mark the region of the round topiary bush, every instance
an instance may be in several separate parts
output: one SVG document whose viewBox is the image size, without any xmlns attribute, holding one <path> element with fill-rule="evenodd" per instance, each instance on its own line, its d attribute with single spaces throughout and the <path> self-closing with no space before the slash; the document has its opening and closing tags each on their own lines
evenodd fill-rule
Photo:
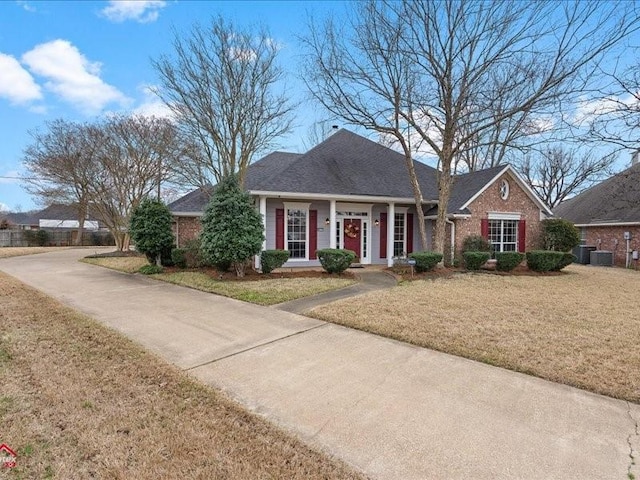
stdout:
<svg viewBox="0 0 640 480">
<path fill-rule="evenodd" d="M 324 270 L 331 274 L 334 273 L 343 273 L 358 256 L 352 250 L 336 249 L 323 249 L 317 251 L 318 258 Z"/>
<path fill-rule="evenodd" d="M 261 269 L 262 273 L 266 274 L 271 273 L 274 269 L 279 268 L 289 259 L 289 250 L 281 250 L 268 250 L 262 251 L 260 257 Z"/>
<path fill-rule="evenodd" d="M 421 252 L 415 252 L 408 255 L 409 259 L 414 259 L 416 262 L 415 268 L 417 272 L 423 272 L 431 270 L 443 259 L 443 255 L 441 253 L 429 251 L 425 251 Z"/>
<path fill-rule="evenodd" d="M 506 271 L 506 272 L 514 270 L 523 260 L 525 256 L 524 254 L 517 252 L 495 252 L 496 264 L 496 270 L 501 271 Z"/>
<path fill-rule="evenodd" d="M 557 251 L 538 250 L 536 251 L 531 251 L 526 253 L 527 265 L 529 269 L 538 272 L 545 272 L 559 270 L 557 267 L 559 266 L 565 257 L 565 253 Z"/>
<path fill-rule="evenodd" d="M 491 254 L 488 252 L 469 251 L 463 253 L 463 257 L 466 270 L 479 270 L 490 258 Z"/>
<path fill-rule="evenodd" d="M 541 222 L 542 228 L 542 238 L 544 250 L 551 250 L 563 252 L 569 252 L 575 247 L 580 244 L 580 233 L 573 223 L 567 220 L 561 219 L 546 219 Z"/>
</svg>

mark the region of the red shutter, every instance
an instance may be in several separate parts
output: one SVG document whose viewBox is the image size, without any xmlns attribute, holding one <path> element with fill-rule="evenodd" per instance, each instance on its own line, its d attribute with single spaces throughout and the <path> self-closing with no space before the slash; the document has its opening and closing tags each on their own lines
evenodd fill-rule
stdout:
<svg viewBox="0 0 640 480">
<path fill-rule="evenodd" d="M 481 236 L 486 239 L 488 239 L 489 235 L 489 223 L 488 219 L 481 219 Z"/>
<path fill-rule="evenodd" d="M 276 227 L 275 231 L 276 231 L 275 237 L 276 245 L 276 249 L 284 249 L 284 209 L 276 209 Z"/>
<path fill-rule="evenodd" d="M 410 213 L 407 213 L 407 219 L 406 217 L 407 224 L 406 233 L 407 237 L 406 241 L 407 251 L 407 255 L 413 252 L 413 230 L 414 232 L 413 219 L 414 215 Z"/>
<path fill-rule="evenodd" d="M 382 259 L 387 257 L 387 213 L 381 213 L 380 216 L 379 228 L 380 230 L 380 258 Z"/>
<path fill-rule="evenodd" d="M 317 210 L 310 210 L 309 213 L 309 259 L 316 259 L 317 257 L 316 253 L 317 249 L 317 232 L 318 228 L 317 221 Z"/>
<path fill-rule="evenodd" d="M 526 249 L 526 221 L 523 219 L 518 222 L 518 251 L 522 253 L 524 253 Z"/>
</svg>

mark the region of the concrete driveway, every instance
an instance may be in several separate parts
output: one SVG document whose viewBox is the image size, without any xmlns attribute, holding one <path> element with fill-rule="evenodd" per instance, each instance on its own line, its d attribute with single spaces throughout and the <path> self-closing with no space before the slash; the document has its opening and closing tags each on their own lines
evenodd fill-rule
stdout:
<svg viewBox="0 0 640 480">
<path fill-rule="evenodd" d="M 576 479 L 619 479 L 640 478 L 639 405 L 600 396 L 535 378 L 269 308 L 261 307 L 154 281 L 139 275 L 128 275 L 76 262 L 90 250 L 65 250 L 59 252 L 0 260 L 0 269 L 116 329 L 210 385 L 221 388 L 244 405 L 375 478 L 388 479 Z"/>
</svg>

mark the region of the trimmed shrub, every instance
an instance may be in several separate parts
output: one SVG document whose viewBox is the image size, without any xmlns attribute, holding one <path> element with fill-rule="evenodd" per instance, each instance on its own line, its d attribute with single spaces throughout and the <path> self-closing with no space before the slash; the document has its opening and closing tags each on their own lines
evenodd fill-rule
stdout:
<svg viewBox="0 0 640 480">
<path fill-rule="evenodd" d="M 201 246 L 200 237 L 195 238 L 186 242 L 184 246 L 186 262 L 186 268 L 199 268 L 204 267 L 208 265 L 201 251 Z"/>
<path fill-rule="evenodd" d="M 260 261 L 262 273 L 271 273 L 275 269 L 281 267 L 289 258 L 289 250 L 266 250 L 261 252 Z"/>
<path fill-rule="evenodd" d="M 483 237 L 479 235 L 471 235 L 466 237 L 463 241 L 462 248 L 462 252 L 491 252 L 491 246 L 488 240 Z"/>
<path fill-rule="evenodd" d="M 174 264 L 175 265 L 180 268 L 186 268 L 187 264 L 186 251 L 185 249 L 177 248 L 173 248 L 171 252 L 171 257 Z"/>
<path fill-rule="evenodd" d="M 415 252 L 408 255 L 409 258 L 416 260 L 415 268 L 417 272 L 423 272 L 431 270 L 443 259 L 443 255 L 439 253 L 430 251 L 424 251 L 422 252 Z"/>
<path fill-rule="evenodd" d="M 131 238 L 135 244 L 137 250 L 145 255 L 150 263 L 156 263 L 159 265 L 164 265 L 170 262 L 171 249 L 173 245 L 174 239 L 171 226 L 172 216 L 168 208 L 160 201 L 146 198 L 133 210 L 129 226 L 129 231 Z"/>
<path fill-rule="evenodd" d="M 162 273 L 163 269 L 162 267 L 155 264 L 147 264 L 139 268 L 138 272 L 145 275 L 151 275 L 155 274 Z"/>
<path fill-rule="evenodd" d="M 201 251 L 205 259 L 212 264 L 220 271 L 225 271 L 233 265 L 237 276 L 243 277 L 249 260 L 260 252 L 264 238 L 262 217 L 254 207 L 250 195 L 242 189 L 236 175 L 229 175 L 221 180 L 213 194 L 202 219 L 201 246 Z"/>
<path fill-rule="evenodd" d="M 573 223 L 567 220 L 561 219 L 546 219 L 541 222 L 542 228 L 542 233 L 543 249 L 563 252 L 569 252 L 575 247 L 580 244 L 580 233 Z"/>
<path fill-rule="evenodd" d="M 490 252 L 468 251 L 463 253 L 463 257 L 466 270 L 478 270 L 489 260 L 491 256 Z"/>
<path fill-rule="evenodd" d="M 565 256 L 564 252 L 543 250 L 538 250 L 534 251 L 526 252 L 527 265 L 529 269 L 539 272 L 545 272 L 559 270 L 558 266 L 561 264 Z"/>
<path fill-rule="evenodd" d="M 554 269 L 554 271 L 559 271 L 566 267 L 567 266 L 577 261 L 577 257 L 573 254 L 571 253 L 565 252 L 562 257 L 558 264 Z"/>
<path fill-rule="evenodd" d="M 318 258 L 324 270 L 331 274 L 334 273 L 343 273 L 357 257 L 354 251 L 342 249 L 323 249 L 317 251 Z"/>
<path fill-rule="evenodd" d="M 496 264 L 496 270 L 501 271 L 506 271 L 506 272 L 514 270 L 523 260 L 525 256 L 524 254 L 517 252 L 495 252 Z"/>
</svg>

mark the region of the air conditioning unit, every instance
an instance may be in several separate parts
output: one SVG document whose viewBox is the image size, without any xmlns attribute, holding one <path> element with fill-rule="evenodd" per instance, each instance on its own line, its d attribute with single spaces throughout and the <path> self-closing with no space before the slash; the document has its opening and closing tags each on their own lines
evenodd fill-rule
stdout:
<svg viewBox="0 0 640 480">
<path fill-rule="evenodd" d="M 576 262 L 580 264 L 586 265 L 590 263 L 590 256 L 591 252 L 597 250 L 597 246 L 579 245 L 574 248 L 572 252 L 577 258 Z"/>
<path fill-rule="evenodd" d="M 613 252 L 609 251 L 597 250 L 590 252 L 590 261 L 591 265 L 596 266 L 613 266 Z"/>
</svg>

